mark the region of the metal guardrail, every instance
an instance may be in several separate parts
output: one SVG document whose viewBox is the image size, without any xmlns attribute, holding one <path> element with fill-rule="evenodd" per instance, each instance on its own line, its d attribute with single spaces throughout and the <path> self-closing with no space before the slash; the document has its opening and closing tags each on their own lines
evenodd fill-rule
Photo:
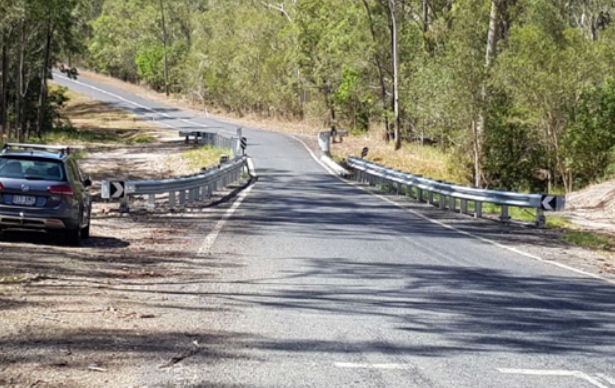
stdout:
<svg viewBox="0 0 615 388">
<path fill-rule="evenodd" d="M 215 191 L 241 179 L 244 168 L 252 178 L 256 178 L 252 161 L 249 157 L 243 155 L 246 141 L 242 136 L 242 128 L 237 128 L 237 137 L 228 138 L 219 134 L 210 132 L 189 130 L 180 130 L 180 136 L 184 136 L 188 144 L 190 137 L 194 137 L 195 143 L 211 145 L 220 148 L 230 148 L 233 153 L 233 159 L 229 160 L 228 156 L 223 155 L 217 168 L 212 168 L 193 175 L 159 180 L 134 180 L 130 181 L 116 180 L 103 180 L 101 187 L 101 199 L 120 200 L 120 211 L 127 212 L 133 199 L 139 196 L 148 196 L 146 207 L 151 209 L 156 207 L 159 197 L 166 196 L 168 208 L 183 208 L 187 204 L 199 202 L 212 196 Z"/>
<path fill-rule="evenodd" d="M 237 132 L 237 137 L 233 137 L 229 138 L 217 133 L 204 131 L 192 130 L 179 130 L 179 136 L 185 138 L 185 144 L 189 143 L 192 137 L 195 144 L 205 144 L 220 148 L 227 148 L 232 150 L 234 156 L 238 156 L 242 154 L 242 151 L 240 142 L 242 129 L 238 127 Z M 213 129 L 217 127 L 209 127 Z"/>
<path fill-rule="evenodd" d="M 509 207 L 516 207 L 536 209 L 536 220 L 534 225 L 541 227 L 545 224 L 544 210 L 553 211 L 563 210 L 565 206 L 565 197 L 561 196 L 534 194 L 527 194 L 483 189 L 437 181 L 397 170 L 390 169 L 375 163 L 356 158 L 348 158 L 346 161 L 349 167 L 355 170 L 355 179 L 360 182 L 382 187 L 386 185 L 389 191 L 401 194 L 405 185 L 405 194 L 422 202 L 426 201 L 430 204 L 437 205 L 441 208 L 468 214 L 468 202 L 474 202 L 474 210 L 473 215 L 478 218 L 483 216 L 483 204 L 488 203 L 497 205 L 501 207 L 500 220 L 504 222 L 514 222 L 509 215 Z M 436 202 L 435 196 L 439 196 Z"/>
<path fill-rule="evenodd" d="M 248 157 L 242 156 L 234 159 L 215 168 L 193 175 L 177 178 L 158 180 L 135 180 L 123 182 L 124 194 L 120 201 L 120 211 L 128 211 L 132 199 L 136 196 L 148 196 L 147 208 L 154 209 L 157 203 L 157 196 L 164 195 L 168 197 L 168 208 L 183 208 L 187 204 L 201 201 L 210 197 L 218 190 L 240 180 L 245 167 L 248 167 Z"/>
</svg>

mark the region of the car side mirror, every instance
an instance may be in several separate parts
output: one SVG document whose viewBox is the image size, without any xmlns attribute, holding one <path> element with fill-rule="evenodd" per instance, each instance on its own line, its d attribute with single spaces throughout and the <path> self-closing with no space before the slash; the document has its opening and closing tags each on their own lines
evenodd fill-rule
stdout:
<svg viewBox="0 0 615 388">
<path fill-rule="evenodd" d="M 85 178 L 84 182 L 83 180 L 83 184 L 85 187 L 89 187 L 92 186 L 92 182 L 90 178 L 88 177 L 89 178 Z"/>
</svg>

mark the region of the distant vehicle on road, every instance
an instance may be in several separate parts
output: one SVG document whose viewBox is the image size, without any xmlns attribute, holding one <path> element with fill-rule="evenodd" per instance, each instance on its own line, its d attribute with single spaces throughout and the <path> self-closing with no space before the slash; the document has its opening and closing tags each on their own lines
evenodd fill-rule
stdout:
<svg viewBox="0 0 615 388">
<path fill-rule="evenodd" d="M 83 175 L 74 156 L 66 146 L 35 145 L 31 144 L 7 143 L 3 147 L 0 157 L 0 231 L 5 229 L 28 230 L 36 230 L 62 234 L 71 245 L 79 245 L 82 239 L 90 238 L 91 199 L 89 188 L 92 183 L 89 177 Z"/>
</svg>

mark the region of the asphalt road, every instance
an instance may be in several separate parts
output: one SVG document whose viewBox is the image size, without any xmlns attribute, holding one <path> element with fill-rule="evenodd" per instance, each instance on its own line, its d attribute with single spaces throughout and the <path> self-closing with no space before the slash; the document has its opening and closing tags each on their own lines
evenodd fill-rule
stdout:
<svg viewBox="0 0 615 388">
<path fill-rule="evenodd" d="M 141 366 L 143 384 L 227 387 L 615 387 L 615 287 L 601 281 L 531 259 L 431 223 L 329 175 L 298 141 L 282 134 L 244 128 L 260 179 L 221 231 L 210 250 L 211 257 L 233 260 L 242 265 L 221 271 L 220 278 L 193 286 L 185 291 L 206 305 L 223 308 L 218 317 L 203 317 L 203 325 L 208 331 L 221 334 L 202 346 L 203 350 L 171 372 L 158 369 L 155 364 Z M 237 126 L 181 111 L 82 79 L 77 83 L 58 76 L 58 83 L 177 129 L 214 126 L 233 134 Z"/>
</svg>

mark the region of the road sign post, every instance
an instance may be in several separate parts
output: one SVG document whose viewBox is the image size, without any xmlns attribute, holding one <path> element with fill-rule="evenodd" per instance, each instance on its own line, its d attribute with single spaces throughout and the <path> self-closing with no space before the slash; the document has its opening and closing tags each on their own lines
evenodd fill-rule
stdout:
<svg viewBox="0 0 615 388">
<path fill-rule="evenodd" d="M 240 145 L 242 150 L 242 154 L 245 155 L 245 151 L 247 147 L 247 139 L 244 137 L 240 137 Z"/>
<path fill-rule="evenodd" d="M 362 159 L 366 157 L 368 153 L 369 149 L 368 147 L 365 147 L 362 149 L 361 156 Z"/>
</svg>

